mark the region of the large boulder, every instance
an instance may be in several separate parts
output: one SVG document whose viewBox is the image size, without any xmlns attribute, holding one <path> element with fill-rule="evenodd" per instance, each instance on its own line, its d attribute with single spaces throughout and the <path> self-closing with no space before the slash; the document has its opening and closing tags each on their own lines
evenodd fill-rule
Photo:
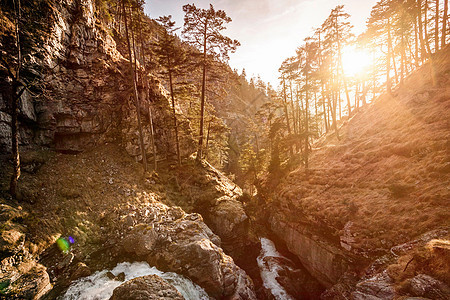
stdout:
<svg viewBox="0 0 450 300">
<path fill-rule="evenodd" d="M 409 280 L 409 291 L 413 296 L 417 296 L 422 297 L 433 299 L 442 299 L 442 300 L 450 298 L 450 287 L 444 283 L 428 275 L 424 274 L 420 274 Z"/>
<path fill-rule="evenodd" d="M 112 242 L 122 244 L 122 253 L 118 253 L 119 256 L 133 257 L 137 260 L 144 260 L 160 269 L 184 275 L 200 286 L 212 297 L 224 299 L 255 299 L 254 287 L 252 281 L 243 270 L 236 265 L 231 257 L 225 254 L 220 247 L 220 240 L 204 223 L 202 217 L 198 214 L 186 214 L 179 208 L 167 206 L 158 202 L 154 202 L 139 208 L 132 209 L 127 215 L 119 216 L 118 226 L 123 230 L 119 235 L 123 237 L 118 241 Z"/>
<path fill-rule="evenodd" d="M 136 278 L 126 282 L 114 289 L 113 295 L 111 296 L 110 300 L 150 300 L 154 299 L 169 300 L 183 300 L 184 298 L 176 289 L 174 286 L 168 283 L 160 277 L 156 275 L 149 275 Z"/>
</svg>

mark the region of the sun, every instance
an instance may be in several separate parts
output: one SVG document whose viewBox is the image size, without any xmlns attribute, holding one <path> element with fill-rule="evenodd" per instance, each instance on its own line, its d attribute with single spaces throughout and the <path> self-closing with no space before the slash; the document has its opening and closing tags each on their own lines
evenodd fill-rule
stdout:
<svg viewBox="0 0 450 300">
<path fill-rule="evenodd" d="M 372 62 L 371 56 L 368 52 L 361 50 L 355 48 L 350 46 L 346 46 L 348 47 L 343 48 L 342 55 L 342 62 L 344 74 L 349 77 L 355 77 L 363 75 L 364 71 L 368 69 Z"/>
</svg>

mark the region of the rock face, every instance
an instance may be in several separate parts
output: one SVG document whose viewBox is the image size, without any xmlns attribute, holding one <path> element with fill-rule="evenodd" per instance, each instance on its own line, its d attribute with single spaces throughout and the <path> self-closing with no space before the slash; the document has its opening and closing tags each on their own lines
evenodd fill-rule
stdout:
<svg viewBox="0 0 450 300">
<path fill-rule="evenodd" d="M 0 229 L 0 299 L 39 299 L 52 288 L 49 276 L 45 267 L 37 262 L 35 258 L 24 245 L 26 228 L 17 222 L 27 215 L 26 213 L 19 209 L 1 203 L 0 208 L 0 221 L 3 228 Z"/>
<path fill-rule="evenodd" d="M 126 282 L 114 289 L 113 295 L 109 300 L 145 300 L 160 299 L 167 300 L 171 299 L 176 300 L 183 300 L 184 298 L 176 289 L 176 288 L 168 283 L 160 277 L 156 275 L 149 275 L 147 276 L 139 277 Z"/>
<path fill-rule="evenodd" d="M 51 146 L 60 151 L 77 152 L 91 148 L 101 143 L 114 141 L 122 144 L 129 154 L 140 159 L 136 110 L 132 96 L 132 79 L 127 61 L 116 48 L 116 43 L 98 19 L 94 2 L 90 0 L 80 0 L 50 1 L 38 0 L 42 12 L 26 9 L 24 13 L 28 23 L 24 27 L 24 35 L 34 36 L 27 46 L 34 50 L 25 59 L 25 67 L 39 83 L 35 97 L 26 92 L 21 96 L 20 115 L 20 141 L 23 146 L 30 145 Z M 158 146 L 162 153 L 171 153 L 173 140 L 167 123 L 171 120 L 169 114 L 169 103 L 164 90 L 155 77 L 148 75 L 142 77 L 138 84 L 143 122 L 144 140 L 148 154 L 152 152 L 148 112 L 152 108 Z M 10 151 L 10 117 L 9 110 L 10 104 L 8 83 L 4 76 L 0 74 L 1 95 L 0 100 L 0 148 L 2 152 Z M 46 18 L 50 20 L 41 33 L 33 35 L 34 23 Z M 189 145 L 181 146 L 184 151 L 190 152 Z"/>
<path fill-rule="evenodd" d="M 112 243 L 122 245 L 122 253 L 117 253 L 117 257 L 134 257 L 138 260 L 143 260 L 163 270 L 174 272 L 184 275 L 203 288 L 212 297 L 223 299 L 255 299 L 253 284 L 251 280 L 242 269 L 235 265 L 233 259 L 224 253 L 220 246 L 220 240 L 203 222 L 202 217 L 198 214 L 186 214 L 179 208 L 166 206 L 160 203 L 156 202 L 137 209 L 127 215 L 121 216 L 116 222 L 121 225 L 120 229 L 122 238 L 118 241 L 112 238 Z"/>
<path fill-rule="evenodd" d="M 409 280 L 410 291 L 413 296 L 428 298 L 433 299 L 443 299 L 441 300 L 447 299 L 450 295 L 450 287 L 444 283 L 428 275 L 424 274 L 420 274 Z"/>
<path fill-rule="evenodd" d="M 326 287 L 330 287 L 340 279 L 349 269 L 349 263 L 348 258 L 341 250 L 325 240 L 313 235 L 306 229 L 302 230 L 301 226 L 291 224 L 281 221 L 278 217 L 273 217 L 270 222 L 271 228 L 278 236 L 284 240 L 289 250 L 298 257 L 307 270 Z"/>
<path fill-rule="evenodd" d="M 395 291 L 392 280 L 388 275 L 386 271 L 382 273 L 378 274 L 371 278 L 363 281 L 357 284 L 356 290 L 352 295 L 352 299 L 358 300 L 371 299 L 393 299 L 395 295 Z"/>
<path fill-rule="evenodd" d="M 200 213 L 204 217 L 205 223 L 222 239 L 224 250 L 231 252 L 239 252 L 238 247 L 246 247 L 246 243 L 249 242 L 248 235 L 248 231 L 249 219 L 240 200 L 242 193 L 242 189 L 223 174 L 208 163 L 205 160 L 200 168 L 193 160 L 189 165 L 185 167 L 179 172 L 178 176 L 183 183 L 180 186 L 180 191 L 190 202 L 192 207 L 186 209 Z M 180 202 L 180 206 L 185 204 Z"/>
</svg>

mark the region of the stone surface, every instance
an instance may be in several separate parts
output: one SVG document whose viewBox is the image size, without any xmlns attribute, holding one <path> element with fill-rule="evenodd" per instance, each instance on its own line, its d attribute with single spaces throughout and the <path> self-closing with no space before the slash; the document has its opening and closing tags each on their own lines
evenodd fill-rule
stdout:
<svg viewBox="0 0 450 300">
<path fill-rule="evenodd" d="M 428 275 L 424 274 L 420 274 L 409 280 L 409 291 L 413 296 L 422 297 L 439 300 L 449 299 L 450 295 L 450 287 L 444 283 Z"/>
<path fill-rule="evenodd" d="M 235 237 L 240 232 L 238 231 L 243 229 L 241 228 L 246 226 L 245 222 L 248 222 L 248 217 L 245 212 L 242 203 L 234 199 L 227 196 L 224 196 L 217 199 L 214 204 L 209 210 L 210 212 L 209 217 L 211 225 L 213 228 L 215 233 L 224 239 L 231 239 Z"/>
<path fill-rule="evenodd" d="M 352 293 L 352 299 L 358 300 L 373 299 L 394 299 L 395 295 L 395 291 L 392 280 L 385 271 L 371 278 L 358 283 L 356 287 L 356 291 Z"/>
<path fill-rule="evenodd" d="M 49 276 L 46 271 L 45 267 L 39 264 L 37 264 L 26 273 L 21 275 L 18 279 L 12 282 L 9 287 L 6 291 L 6 297 L 10 299 L 39 299 L 47 293 L 52 287 Z"/>
<path fill-rule="evenodd" d="M 25 236 L 15 225 L 11 225 L 7 224 L 5 228 L 0 231 L 0 258 L 2 259 L 5 257 L 10 256 L 15 254 L 21 250 L 24 244 L 25 240 Z"/>
<path fill-rule="evenodd" d="M 136 260 L 144 260 L 162 270 L 174 272 L 184 275 L 203 288 L 211 296 L 217 298 L 244 299 L 255 299 L 253 284 L 245 272 L 236 265 L 231 257 L 225 254 L 219 246 L 220 240 L 203 222 L 202 216 L 195 214 L 185 214 L 180 208 L 168 207 L 160 202 L 156 202 L 139 208 L 135 208 L 126 215 L 116 217 L 120 220 L 110 220 L 111 223 L 119 224 L 122 238 L 117 242 L 117 233 L 111 239 L 111 243 L 122 245 L 122 252 L 117 253 L 118 257 L 128 256 L 135 257 Z M 126 223 L 127 217 L 132 217 L 136 225 L 130 228 Z"/>
<path fill-rule="evenodd" d="M 24 146 L 50 146 L 60 151 L 77 152 L 89 149 L 103 143 L 113 141 L 121 143 L 131 156 L 141 159 L 138 140 L 137 114 L 132 95 L 132 82 L 128 62 L 117 49 L 116 44 L 109 32 L 97 18 L 95 1 L 87 0 L 67 0 L 54 2 L 38 1 L 42 12 L 38 15 L 31 15 L 23 29 L 25 36 L 29 28 L 42 25 L 43 29 L 39 35 L 32 32 L 34 40 L 30 43 L 31 54 L 23 53 L 26 57 L 24 67 L 31 74 L 27 80 L 37 82 L 35 94 L 25 93 L 21 96 L 19 117 L 20 143 Z M 138 85 L 141 107 L 140 111 L 142 119 L 145 147 L 148 154 L 152 154 L 148 110 L 152 108 L 156 137 L 156 144 L 159 152 L 169 156 L 175 149 L 171 129 L 170 106 L 166 91 L 153 75 L 140 76 Z M 10 152 L 10 97 L 11 89 L 9 81 L 2 73 L 0 79 L 0 152 Z M 193 144 L 188 135 L 182 142 L 181 148 L 184 155 L 193 151 Z"/>
<path fill-rule="evenodd" d="M 70 280 L 74 281 L 80 278 L 90 276 L 92 273 L 90 269 L 85 263 L 81 262 L 80 262 L 78 263 L 77 263 L 70 277 Z"/>
<path fill-rule="evenodd" d="M 156 275 L 149 275 L 136 278 L 126 282 L 114 289 L 113 295 L 111 296 L 110 300 L 135 300 L 168 299 L 181 300 L 185 298 L 177 291 L 175 287 L 168 283 L 160 277 Z"/>
<path fill-rule="evenodd" d="M 308 230 L 302 231 L 302 228 L 282 221 L 278 218 L 271 218 L 270 222 L 271 228 L 278 236 L 284 240 L 289 250 L 298 257 L 307 270 L 325 286 L 330 287 L 338 281 L 349 269 L 349 262 L 343 252 L 331 243 L 327 243 L 325 239 L 320 239 L 310 234 Z"/>
</svg>

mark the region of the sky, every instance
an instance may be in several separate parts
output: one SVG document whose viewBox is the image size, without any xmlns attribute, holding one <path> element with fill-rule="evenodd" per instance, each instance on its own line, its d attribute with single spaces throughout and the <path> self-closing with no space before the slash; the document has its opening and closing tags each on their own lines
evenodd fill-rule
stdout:
<svg viewBox="0 0 450 300">
<path fill-rule="evenodd" d="M 260 75 L 262 80 L 271 83 L 275 88 L 278 84 L 278 69 L 284 59 L 295 54 L 296 48 L 300 46 L 305 38 L 312 34 L 313 29 L 320 26 L 336 5 L 344 4 L 345 11 L 351 15 L 350 21 L 354 27 L 354 33 L 358 34 L 364 31 L 366 21 L 376 0 L 189 0 L 146 0 L 145 11 L 151 18 L 157 18 L 164 15 L 171 15 L 179 27 L 183 27 L 183 16 L 182 5 L 194 3 L 197 7 L 209 8 L 210 2 L 216 10 L 220 9 L 225 10 L 228 16 L 232 18 L 232 22 L 227 24 L 227 28 L 223 33 L 233 39 L 237 39 L 241 44 L 235 53 L 230 54 L 230 66 L 237 69 L 240 73 L 245 68 L 247 77 Z"/>
</svg>

